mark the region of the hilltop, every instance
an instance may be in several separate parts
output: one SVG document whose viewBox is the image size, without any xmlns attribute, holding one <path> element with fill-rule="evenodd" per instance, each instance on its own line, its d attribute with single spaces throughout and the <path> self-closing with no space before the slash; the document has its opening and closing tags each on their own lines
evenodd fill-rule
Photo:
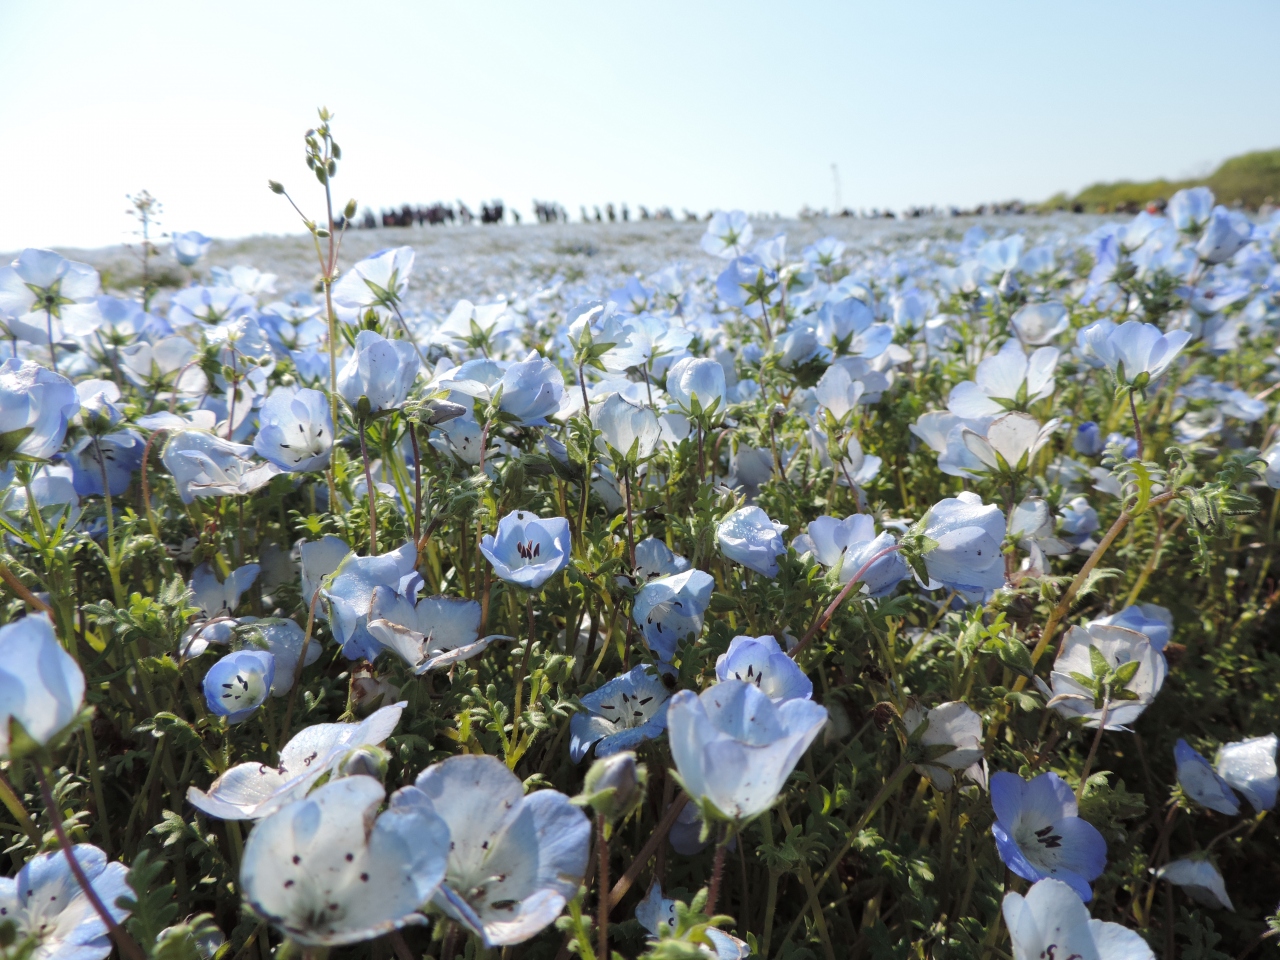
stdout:
<svg viewBox="0 0 1280 960">
<path fill-rule="evenodd" d="M 1203 185 L 1211 188 L 1220 203 L 1256 209 L 1265 203 L 1274 203 L 1280 196 L 1280 148 L 1247 153 L 1226 160 L 1206 178 L 1181 180 L 1159 179 L 1143 182 L 1125 180 L 1092 184 L 1074 196 L 1062 192 L 1049 199 L 1043 206 L 1052 209 L 1070 209 L 1078 207 L 1085 211 L 1107 213 L 1127 210 L 1133 212 L 1150 202 L 1168 198 L 1179 189 Z"/>
</svg>

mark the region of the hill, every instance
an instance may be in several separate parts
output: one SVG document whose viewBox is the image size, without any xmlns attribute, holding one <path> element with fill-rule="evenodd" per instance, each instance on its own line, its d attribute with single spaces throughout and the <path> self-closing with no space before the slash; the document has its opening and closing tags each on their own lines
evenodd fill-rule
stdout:
<svg viewBox="0 0 1280 960">
<path fill-rule="evenodd" d="M 1051 198 L 1043 206 L 1059 209 L 1078 207 L 1090 212 L 1110 212 L 1139 209 L 1152 201 L 1166 200 L 1179 189 L 1203 185 L 1211 188 L 1219 202 L 1229 205 L 1240 205 L 1255 209 L 1267 202 L 1275 202 L 1280 196 L 1280 149 L 1249 152 L 1226 160 L 1209 177 L 1176 181 L 1161 179 L 1143 182 L 1125 180 L 1109 183 L 1097 183 L 1089 186 L 1073 197 L 1063 193 Z"/>
</svg>

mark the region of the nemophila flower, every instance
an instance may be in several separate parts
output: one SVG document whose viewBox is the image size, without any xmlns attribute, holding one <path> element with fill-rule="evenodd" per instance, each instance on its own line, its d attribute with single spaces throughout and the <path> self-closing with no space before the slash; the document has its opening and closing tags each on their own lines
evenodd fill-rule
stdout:
<svg viewBox="0 0 1280 960">
<path fill-rule="evenodd" d="M 145 443 L 141 435 L 132 430 L 122 430 L 99 437 L 89 436 L 83 437 L 66 453 L 66 460 L 72 469 L 72 477 L 76 492 L 81 496 L 103 495 L 106 488 L 114 497 L 125 493 L 142 461 Z"/>
<path fill-rule="evenodd" d="M 0 267 L 0 319 L 13 337 L 36 345 L 59 341 L 64 335 L 81 336 L 92 334 L 100 319 L 96 299 L 99 293 L 99 277 L 97 271 L 87 264 L 71 261 L 51 250 L 27 248 L 9 265 Z"/>
<path fill-rule="evenodd" d="M 632 617 L 639 628 L 647 647 L 664 662 L 668 662 L 674 657 L 678 643 L 691 635 L 696 639 L 701 634 L 704 617 L 715 583 L 710 574 L 694 569 L 687 569 L 679 573 L 652 578 L 641 587 L 633 602 Z"/>
<path fill-rule="evenodd" d="M 441 596 L 425 597 L 414 602 L 386 587 L 377 587 L 374 591 L 369 614 L 368 629 L 370 634 L 388 650 L 398 655 L 419 675 L 477 656 L 496 640 L 513 639 L 502 635 L 491 635 L 480 639 L 481 609 L 480 603 L 469 599 Z"/>
<path fill-rule="evenodd" d="M 1134 630 L 1146 635 L 1155 649 L 1162 652 L 1171 638 L 1174 625 L 1172 613 L 1166 608 L 1158 605 L 1145 603 L 1127 606 L 1117 613 L 1091 621 L 1098 624 L 1123 627 Z"/>
<path fill-rule="evenodd" d="M 651 407 L 633 404 L 618 393 L 613 393 L 591 410 L 591 418 L 594 426 L 602 435 L 595 440 L 602 453 L 614 458 L 610 451 L 616 451 L 622 461 L 632 463 L 646 459 L 652 455 L 659 441 L 660 427 L 657 415 Z"/>
<path fill-rule="evenodd" d="M 958 417 L 969 419 L 998 416 L 1015 407 L 1022 407 L 1052 395 L 1054 388 L 1054 376 L 1060 353 L 1055 347 L 1039 347 L 1028 356 L 1016 338 L 1005 342 L 998 353 L 979 362 L 973 381 L 965 381 L 952 388 L 947 405 L 949 410 Z"/>
<path fill-rule="evenodd" d="M 6 463 L 12 460 L 48 460 L 62 446 L 70 419 L 80 408 L 79 396 L 68 379 L 34 362 L 11 358 L 0 365 L 0 462 Z"/>
<path fill-rule="evenodd" d="M 1280 788 L 1280 778 L 1277 774 L 1276 755 L 1278 737 L 1274 734 L 1222 745 L 1219 751 L 1216 764 L 1216 770 L 1223 780 L 1240 793 L 1257 812 L 1273 809 L 1276 805 L 1277 793 Z"/>
<path fill-rule="evenodd" d="M 1067 309 L 1061 302 L 1053 301 L 1025 304 L 1015 312 L 1010 319 L 1010 324 L 1021 343 L 1027 346 L 1042 346 L 1050 343 L 1069 328 L 1069 318 Z"/>
<path fill-rule="evenodd" d="M 1126 730 L 1154 700 L 1167 675 L 1167 662 L 1146 635 L 1125 627 L 1105 625 L 1095 621 L 1083 627 L 1073 626 L 1066 635 L 1050 676 L 1051 689 L 1037 678 L 1037 684 L 1050 700 L 1050 705 L 1065 717 L 1083 719 L 1086 727 L 1095 728 L 1102 722 L 1105 709 L 1105 729 Z M 1105 661 L 1106 676 L 1099 675 Z"/>
<path fill-rule="evenodd" d="M 1032 459 L 1049 440 L 1061 422 L 1057 417 L 1042 425 L 1031 415 L 1019 412 L 1012 412 L 995 417 L 982 432 L 965 427 L 961 431 L 962 442 L 979 461 L 985 470 L 1001 474 L 1024 473 L 1030 468 Z"/>
<path fill-rule="evenodd" d="M 245 844 L 239 882 L 251 909 L 302 946 L 335 946 L 361 942 L 409 925 L 427 923 L 427 917 L 419 911 L 434 895 L 443 877 L 450 846 L 449 828 L 417 790 L 408 787 L 393 794 L 387 810 L 377 813 L 387 794 L 381 782 L 369 776 L 349 776 L 332 781 L 258 822 Z"/>
<path fill-rule="evenodd" d="M 984 505 L 979 495 L 965 490 L 954 498 L 944 499 L 932 507 L 917 527 L 926 539 L 923 557 L 924 566 L 930 579 L 947 588 L 966 594 L 981 594 L 1004 585 L 1004 558 L 1001 547 L 1005 532 L 1005 518 L 1000 508 L 994 505 Z"/>
<path fill-rule="evenodd" d="M 348 544 L 340 538 L 332 535 L 326 535 L 318 540 L 300 543 L 299 549 L 299 572 L 303 603 L 309 608 L 316 591 L 320 589 L 323 579 L 334 573 L 342 562 L 352 551 Z M 324 604 L 317 603 L 316 611 L 319 616 L 324 613 Z"/>
<path fill-rule="evenodd" d="M 14 725 L 20 725 L 27 738 L 44 746 L 76 719 L 84 700 L 85 680 L 79 665 L 63 648 L 55 636 L 52 621 L 43 614 L 31 614 L 0 628 L 0 735 L 0 757 L 10 757 L 15 744 L 11 740 Z"/>
<path fill-rule="evenodd" d="M 347 554 L 334 571 L 322 593 L 331 608 L 330 625 L 345 657 L 350 660 L 363 659 L 373 661 L 383 648 L 379 640 L 370 633 L 367 627 L 375 590 L 382 587 L 402 596 L 414 597 L 421 583 L 421 577 L 416 570 L 417 554 L 416 545 L 410 541 L 393 551 L 375 556 L 358 556 L 353 553 Z M 304 578 L 306 574 L 306 556 L 304 552 Z"/>
<path fill-rule="evenodd" d="M 162 461 L 173 478 L 184 503 L 190 504 L 199 496 L 218 497 L 249 494 L 267 484 L 281 469 L 273 463 L 256 463 L 247 458 L 254 452 L 252 447 L 222 439 L 204 431 L 184 430 L 172 434 L 165 446 Z"/>
<path fill-rule="evenodd" d="M 673 364 L 668 371 L 665 388 L 672 401 L 686 414 L 695 417 L 722 412 L 727 391 L 724 369 L 718 362 L 705 358 L 685 357 Z"/>
<path fill-rule="evenodd" d="M 753 228 L 746 214 L 740 210 L 728 211 L 715 211 L 701 240 L 701 248 L 708 253 L 723 259 L 730 259 L 741 256 L 746 252 L 753 237 Z"/>
<path fill-rule="evenodd" d="M 196 231 L 173 233 L 171 237 L 171 249 L 176 260 L 184 266 L 194 266 L 207 252 L 212 243 L 211 239 Z"/>
<path fill-rule="evenodd" d="M 1106 842 L 1097 829 L 1079 817 L 1075 797 L 1068 785 L 1054 772 L 1045 773 L 1026 781 L 1014 773 L 998 772 L 990 777 L 990 794 L 997 821 L 991 826 L 1000 857 L 1007 867 L 1020 877 L 1033 881 L 1051 878 L 1065 882 L 1085 902 L 1093 898 L 1089 883 L 1103 873 L 1106 861 Z"/>
<path fill-rule="evenodd" d="M 64 852 L 58 850 L 36 855 L 22 867 L 14 878 L 0 878 L 0 917 L 13 925 L 14 945 L 31 949 L 16 954 L 36 960 L 105 960 L 114 948 L 107 927 L 79 883 Z M 128 870 L 123 863 L 109 862 L 103 850 L 89 844 L 78 844 L 71 848 L 75 860 L 98 898 L 114 921 L 121 924 L 131 913 L 117 904 L 117 898 L 135 896 L 126 879 Z"/>
<path fill-rule="evenodd" d="M 776 577 L 778 570 L 777 558 L 785 554 L 787 549 L 782 537 L 787 526 L 772 521 L 761 507 L 749 506 L 737 509 L 720 521 L 716 528 L 716 540 L 722 554 L 728 559 L 770 578 Z"/>
<path fill-rule="evenodd" d="M 876 322 L 875 313 L 860 297 L 851 296 L 834 302 L 823 303 L 817 311 L 814 331 L 819 344 L 833 356 L 849 356 L 869 359 L 881 356 L 893 341 L 893 327 L 886 323 Z"/>
<path fill-rule="evenodd" d="M 1174 330 L 1163 334 L 1158 327 L 1135 320 L 1126 321 L 1118 326 L 1106 319 L 1095 322 L 1080 333 L 1086 357 L 1094 357 L 1109 369 L 1118 384 L 1141 389 L 1151 381 L 1161 376 L 1190 340 L 1192 335 L 1186 330 Z"/>
<path fill-rule="evenodd" d="M 1263 478 L 1269 488 L 1280 489 L 1280 441 L 1270 445 L 1259 454 L 1260 459 L 1264 462 L 1263 473 Z"/>
<path fill-rule="evenodd" d="M 1177 230 L 1185 233 L 1198 234 L 1208 222 L 1213 213 L 1215 197 L 1212 191 L 1205 186 L 1178 190 L 1171 198 L 1166 208 L 1166 213 L 1170 221 Z"/>
<path fill-rule="evenodd" d="M 216 325 L 254 311 L 256 307 L 254 299 L 232 286 L 195 286 L 184 288 L 174 295 L 171 301 L 168 316 L 169 323 L 175 328 L 199 324 Z"/>
<path fill-rule="evenodd" d="M 1205 906 L 1235 911 L 1227 891 L 1222 875 L 1208 859 L 1183 858 L 1169 863 L 1156 870 L 1156 877 L 1180 887 L 1187 896 L 1197 903 Z"/>
<path fill-rule="evenodd" d="M 80 410 L 77 418 L 87 431 L 95 435 L 99 435 L 108 432 L 115 427 L 123 420 L 125 415 L 120 405 L 121 395 L 119 387 L 112 381 L 95 378 L 81 381 L 74 386 L 80 402 Z"/>
<path fill-rule="evenodd" d="M 183 336 L 165 336 L 152 343 L 141 341 L 122 347 L 117 351 L 118 365 L 125 378 L 135 386 L 142 387 L 167 383 L 172 376 L 184 370 L 195 353 L 195 346 Z M 192 368 L 187 370 L 187 376 L 197 375 L 201 379 L 204 374 Z M 146 426 L 139 420 L 139 426 Z"/>
<path fill-rule="evenodd" d="M 253 445 L 259 455 L 287 472 L 310 472 L 327 467 L 334 438 L 334 430 L 329 401 L 321 391 L 310 389 L 291 390 L 278 387 L 267 399 L 259 410 L 259 430 Z"/>
<path fill-rule="evenodd" d="M 1211 264 L 1218 264 L 1229 260 L 1252 240 L 1253 227 L 1248 217 L 1242 212 L 1229 210 L 1222 206 L 1215 206 L 1203 233 L 1195 246 L 1195 252 L 1202 261 Z"/>
<path fill-rule="evenodd" d="M 1008 532 L 1029 555 L 1024 568 L 1033 576 L 1042 577 L 1048 574 L 1047 556 L 1069 554 L 1073 549 L 1072 545 L 1054 536 L 1054 522 L 1052 512 L 1047 502 L 1037 497 L 1028 497 L 1010 512 Z"/>
<path fill-rule="evenodd" d="M 225 579 L 220 580 L 209 562 L 203 562 L 194 569 L 189 584 L 195 605 L 206 618 L 231 616 L 239 605 L 242 594 L 252 586 L 261 571 L 257 563 L 243 565 L 230 573 Z"/>
<path fill-rule="evenodd" d="M 64 523 L 69 527 L 75 525 L 81 517 L 80 500 L 75 489 L 70 470 L 66 467 L 46 467 L 41 468 L 30 482 L 30 493 L 48 529 L 56 528 L 59 523 Z M 30 527 L 33 522 L 29 510 L 31 504 L 28 495 L 28 490 L 21 485 L 16 484 L 9 487 L 0 498 L 0 510 L 9 517 L 11 522 L 20 527 Z"/>
<path fill-rule="evenodd" d="M 1073 448 L 1079 453 L 1085 456 L 1095 457 L 1101 454 L 1105 448 L 1105 441 L 1098 424 L 1092 421 L 1088 421 L 1078 425 L 1073 436 Z"/>
<path fill-rule="evenodd" d="M 753 684 L 775 703 L 793 699 L 808 699 L 812 697 L 813 683 L 791 657 L 786 654 L 772 635 L 757 637 L 737 636 L 732 639 L 726 652 L 718 657 L 716 663 L 716 677 L 718 681 L 738 680 Z"/>
<path fill-rule="evenodd" d="M 344 759 L 353 751 L 382 744 L 394 730 L 407 703 L 402 702 L 380 708 L 360 723 L 325 723 L 308 726 L 295 735 L 282 749 L 276 767 L 252 761 L 229 768 L 213 782 L 206 793 L 193 786 L 188 788 L 187 801 L 207 815 L 224 820 L 254 820 L 262 818 L 303 797 L 325 776 L 336 772 Z"/>
<path fill-rule="evenodd" d="M 399 407 L 406 399 L 420 369 L 419 357 L 412 343 L 402 340 L 389 340 L 370 330 L 362 330 L 357 334 L 353 353 L 338 373 L 337 384 L 339 393 L 354 408 L 358 409 L 361 397 L 367 398 L 370 411 L 374 413 Z"/>
<path fill-rule="evenodd" d="M 667 576 L 689 570 L 689 560 L 677 555 L 662 541 L 651 536 L 635 543 L 636 566 L 633 573 L 637 581 L 645 582 L 661 576 Z"/>
<path fill-rule="evenodd" d="M 1034 884 L 1025 896 L 1012 891 L 1005 895 L 1002 910 L 1011 936 L 1014 960 L 1068 960 L 1073 957 L 1082 960 L 1155 960 L 1153 952 L 1141 935 L 1117 923 L 1090 919 L 1087 909 L 1070 885 L 1054 879 L 1044 879 Z"/>
<path fill-rule="evenodd" d="M 484 535 L 479 548 L 501 579 L 529 590 L 537 590 L 551 577 L 566 567 L 570 557 L 570 533 L 568 519 L 561 517 L 543 519 L 528 511 L 513 511 L 500 520 L 495 535 Z"/>
<path fill-rule="evenodd" d="M 856 409 L 866 387 L 859 381 L 854 380 L 843 366 L 831 365 L 823 374 L 814 389 L 814 398 L 820 406 L 829 411 L 837 421 L 842 421 L 848 414 Z"/>
<path fill-rule="evenodd" d="M 553 922 L 581 884 L 589 856 L 591 829 L 587 816 L 563 794 L 553 790 L 537 790 L 525 795 L 522 781 L 496 756 L 460 754 L 425 769 L 414 782 L 448 826 L 451 838 L 446 876 L 432 903 L 481 938 L 487 948 L 522 943 Z"/>
<path fill-rule="evenodd" d="M 395 306 L 403 300 L 416 256 L 412 247 L 403 246 L 397 248 L 380 250 L 354 264 L 334 285 L 332 296 L 335 306 L 353 312 L 353 319 L 358 319 L 364 311 L 372 309 L 383 317 L 391 316 Z"/>
<path fill-rule="evenodd" d="M 660 939 L 665 931 L 669 934 L 674 933 L 677 927 L 675 901 L 664 897 L 659 882 L 655 879 L 651 884 L 645 899 L 636 905 L 635 916 L 637 920 L 654 941 Z M 711 944 L 700 944 L 701 953 L 717 960 L 744 960 L 753 953 L 747 943 L 715 927 L 708 926 L 702 931 Z"/>
<path fill-rule="evenodd" d="M 321 646 L 314 638 L 306 643 L 305 658 L 303 647 L 306 637 L 304 631 L 294 620 L 276 618 L 261 620 L 254 618 L 244 618 L 239 622 L 252 624 L 252 633 L 257 635 L 265 645 L 274 662 L 274 671 L 270 692 L 273 697 L 283 697 L 292 689 L 300 659 L 305 667 L 315 662 L 321 654 Z"/>
<path fill-rule="evenodd" d="M 274 657 L 267 651 L 246 649 L 227 654 L 209 668 L 203 680 L 203 690 L 209 710 L 216 715 L 226 717 L 229 723 L 236 724 L 248 719 L 265 701 L 271 690 L 276 667 Z"/>
<path fill-rule="evenodd" d="M 565 394 L 563 376 L 557 367 L 532 349 L 523 361 L 504 365 L 487 358 L 474 359 L 447 371 L 432 382 L 432 388 L 442 388 L 489 403 L 496 399 L 503 414 L 513 423 L 526 426 L 547 426 L 547 417 L 557 414 Z"/>
<path fill-rule="evenodd" d="M 667 712 L 670 693 L 663 679 L 663 668 L 640 664 L 627 673 L 608 681 L 596 690 L 582 697 L 580 701 L 586 712 L 573 714 L 570 721 L 570 756 L 575 763 L 580 762 L 594 744 L 598 758 L 633 749 L 642 742 L 663 735 L 667 726 Z"/>
<path fill-rule="evenodd" d="M 790 699 L 776 705 L 755 684 L 734 679 L 715 684 L 698 695 L 686 690 L 673 694 L 668 711 L 668 738 L 673 758 L 687 794 L 723 818 L 744 822 L 771 808 L 796 763 L 827 722 L 827 709 L 809 699 Z"/>
<path fill-rule="evenodd" d="M 985 464 L 964 444 L 963 433 L 965 429 L 984 433 L 992 418 L 970 420 L 962 419 L 947 411 L 934 411 L 922 415 L 917 422 L 908 426 L 909 430 L 939 455 L 938 467 L 945 474 L 973 479 L 985 471 Z"/>
<path fill-rule="evenodd" d="M 941 703 L 928 710 L 918 703 L 911 705 L 903 716 L 908 735 L 923 748 L 925 761 L 915 764 L 915 769 L 941 790 L 950 790 L 955 782 L 954 771 L 964 771 L 969 778 L 981 783 L 986 782 L 982 767 L 983 749 L 982 744 L 983 730 L 981 717 L 961 701 Z M 928 724 L 919 736 L 915 736 L 916 731 L 925 723 Z"/>
<path fill-rule="evenodd" d="M 253 267 L 245 265 L 235 265 L 230 268 L 215 266 L 211 267 L 210 272 L 213 283 L 218 287 L 232 288 L 252 298 L 265 294 L 275 293 L 276 274 L 265 273 Z"/>
<path fill-rule="evenodd" d="M 1183 739 L 1176 741 L 1174 752 L 1178 782 L 1188 797 L 1207 808 L 1224 814 L 1233 816 L 1239 813 L 1239 802 L 1231 787 L 1218 775 L 1209 762 Z"/>
</svg>

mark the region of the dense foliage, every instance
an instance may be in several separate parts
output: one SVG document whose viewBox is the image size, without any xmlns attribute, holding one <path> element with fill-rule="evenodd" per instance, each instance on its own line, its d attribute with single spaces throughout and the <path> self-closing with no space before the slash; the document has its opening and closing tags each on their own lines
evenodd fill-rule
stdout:
<svg viewBox="0 0 1280 960">
<path fill-rule="evenodd" d="M 341 217 L 329 198 L 341 155 L 326 113 L 306 137 L 306 163 L 324 191 L 320 217 L 305 220 L 320 273 L 314 288 L 282 292 L 252 266 L 206 267 L 207 238 L 185 233 L 143 248 L 143 285 L 129 297 L 102 296 L 96 272 L 49 251 L 27 250 L 0 272 L 0 310 L 14 355 L 0 367 L 4 623 L 0 630 L 0 795 L 11 880 L 0 881 L 0 953 L 7 957 L 271 957 L 636 956 L 899 957 L 1242 957 L 1276 949 L 1276 736 L 1280 723 L 1275 450 L 1280 221 L 1251 222 L 1197 189 L 1177 194 L 1168 210 L 1070 235 L 1060 222 L 1025 218 L 1026 234 L 938 229 L 924 239 L 853 248 L 830 237 L 795 252 L 740 213 L 718 213 L 683 261 L 646 276 L 530 272 L 509 300 L 435 308 L 409 287 L 415 253 L 405 246 L 343 264 Z M 190 279 L 170 296 L 151 282 L 162 264 Z M 305 198 L 273 182 L 272 191 L 307 211 Z"/>
</svg>

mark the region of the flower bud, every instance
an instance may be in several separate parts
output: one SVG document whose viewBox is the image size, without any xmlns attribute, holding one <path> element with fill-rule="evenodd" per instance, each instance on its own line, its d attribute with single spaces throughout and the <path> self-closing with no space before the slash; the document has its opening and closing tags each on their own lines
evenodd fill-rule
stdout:
<svg viewBox="0 0 1280 960">
<path fill-rule="evenodd" d="M 270 179 L 268 182 L 269 189 L 274 193 L 279 195 L 284 193 L 284 188 L 281 183 Z"/>
<path fill-rule="evenodd" d="M 384 749 L 375 745 L 365 745 L 349 752 L 341 761 L 339 769 L 342 776 L 363 775 L 370 776 L 380 780 L 384 780 L 390 759 L 390 754 Z"/>
<path fill-rule="evenodd" d="M 348 220 L 352 219 L 356 215 L 357 209 L 357 201 L 352 197 L 347 203 L 344 209 L 344 218 Z"/>
<path fill-rule="evenodd" d="M 585 777 L 583 793 L 574 800 L 580 805 L 589 805 L 611 825 L 624 819 L 638 808 L 646 792 L 647 780 L 647 770 L 644 765 L 636 763 L 635 754 L 629 750 L 595 760 Z"/>
</svg>

